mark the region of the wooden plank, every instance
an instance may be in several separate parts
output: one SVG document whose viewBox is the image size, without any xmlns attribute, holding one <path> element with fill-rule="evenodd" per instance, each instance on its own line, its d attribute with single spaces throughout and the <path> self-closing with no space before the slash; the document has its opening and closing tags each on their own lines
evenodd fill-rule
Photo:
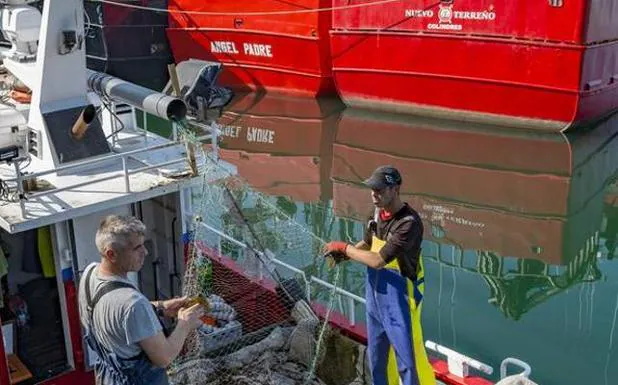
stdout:
<svg viewBox="0 0 618 385">
<path fill-rule="evenodd" d="M 27 368 L 16 355 L 12 354 L 13 355 L 9 355 L 7 359 L 9 368 L 11 384 L 16 384 L 23 381 L 27 380 L 33 377 L 31 373 Z"/>
</svg>

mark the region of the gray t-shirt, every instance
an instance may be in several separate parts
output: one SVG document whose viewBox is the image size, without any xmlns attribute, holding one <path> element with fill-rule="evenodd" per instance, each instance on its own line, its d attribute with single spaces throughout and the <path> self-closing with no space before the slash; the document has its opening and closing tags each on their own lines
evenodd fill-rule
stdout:
<svg viewBox="0 0 618 385">
<path fill-rule="evenodd" d="M 102 346 L 110 352 L 115 352 L 120 358 L 128 358 L 136 356 L 143 351 L 137 342 L 153 336 L 162 331 L 162 327 L 152 306 L 146 297 L 138 289 L 124 288 L 119 288 L 103 296 L 96 306 L 93 312 L 93 323 L 91 327 L 96 338 Z M 106 281 L 121 281 L 134 285 L 130 280 L 120 277 L 99 276 L 98 271 L 99 263 L 92 263 L 87 267 L 82 276 L 79 287 L 79 306 L 81 323 L 84 327 L 88 326 L 87 303 L 85 291 L 85 281 L 86 275 L 90 269 L 95 268 L 90 278 L 90 292 L 93 300 L 97 291 Z"/>
</svg>

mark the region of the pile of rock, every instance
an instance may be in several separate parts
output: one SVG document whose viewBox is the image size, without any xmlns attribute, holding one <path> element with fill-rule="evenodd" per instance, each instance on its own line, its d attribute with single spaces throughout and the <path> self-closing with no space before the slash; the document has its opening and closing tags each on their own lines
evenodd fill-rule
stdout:
<svg viewBox="0 0 618 385">
<path fill-rule="evenodd" d="M 197 357 L 174 368 L 169 372 L 172 385 L 194 384 L 207 385 L 239 384 L 244 385 L 268 385 L 272 384 L 291 385 L 297 384 L 316 385 L 333 385 L 338 384 L 367 385 L 371 383 L 365 363 L 365 347 L 341 335 L 333 330 L 327 330 L 318 348 L 317 337 L 323 324 L 308 320 L 293 327 L 277 327 L 265 338 L 255 344 L 247 346 L 227 355 L 215 358 L 203 358 Z"/>
</svg>

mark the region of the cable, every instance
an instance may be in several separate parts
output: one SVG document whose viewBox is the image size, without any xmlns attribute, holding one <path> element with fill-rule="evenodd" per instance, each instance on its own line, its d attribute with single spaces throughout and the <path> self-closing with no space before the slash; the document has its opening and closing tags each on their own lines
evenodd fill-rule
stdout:
<svg viewBox="0 0 618 385">
<path fill-rule="evenodd" d="M 25 160 L 21 159 L 23 160 L 18 161 L 19 168 L 20 170 L 24 170 L 30 166 L 32 159 L 31 155 L 30 157 L 29 155 Z M 25 163 L 25 165 L 21 165 L 24 163 Z"/>
<path fill-rule="evenodd" d="M 4 180 L 0 179 L 0 199 L 3 200 L 9 200 L 10 189 L 7 184 Z"/>
<path fill-rule="evenodd" d="M 91 27 L 91 19 L 89 15 L 84 8 L 84 9 L 83 13 L 86 19 L 84 37 L 87 37 L 90 31 Z"/>
<path fill-rule="evenodd" d="M 17 186 L 11 188 L 5 180 L 0 179 L 0 201 L 11 202 L 18 202 L 19 200 L 19 193 L 17 187 Z"/>
<path fill-rule="evenodd" d="M 15 77 L 10 76 L 4 79 L 4 81 L 0 82 L 0 103 L 14 108 L 15 104 L 11 102 L 10 93 L 14 86 L 15 82 Z"/>
<path fill-rule="evenodd" d="M 164 9 L 135 5 L 108 0 L 100 0 L 100 2 L 123 7 L 157 12 L 161 12 L 175 14 L 200 15 L 223 16 L 258 16 L 281 15 L 299 14 L 334 11 L 367 7 L 386 4 L 404 1 L 402 0 L 378 0 L 367 3 L 330 7 L 289 11 L 248 12 L 239 12 L 235 13 L 223 12 L 187 11 Z"/>
<path fill-rule="evenodd" d="M 101 97 L 101 107 L 97 110 L 97 115 L 101 121 L 101 114 L 103 109 L 106 109 L 116 121 L 120 124 L 120 128 L 116 130 L 111 132 L 107 137 L 106 135 L 106 140 L 107 140 L 121 131 L 126 127 L 123 122 L 111 108 L 112 101 L 104 97 Z"/>
</svg>

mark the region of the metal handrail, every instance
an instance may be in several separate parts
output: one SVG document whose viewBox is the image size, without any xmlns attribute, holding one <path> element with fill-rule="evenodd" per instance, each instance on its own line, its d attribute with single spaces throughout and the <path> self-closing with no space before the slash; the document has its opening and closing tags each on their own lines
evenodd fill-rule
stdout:
<svg viewBox="0 0 618 385">
<path fill-rule="evenodd" d="M 469 369 L 472 368 L 488 375 L 492 375 L 494 371 L 493 367 L 477 360 L 431 341 L 427 340 L 424 345 L 428 349 L 445 356 L 449 373 L 461 378 L 465 378 L 469 376 Z M 338 294 L 348 298 L 349 309 L 348 319 L 351 325 L 355 326 L 355 306 L 357 302 L 366 305 L 365 299 L 325 281 L 313 276 L 309 276 L 309 282 L 319 285 L 334 291 Z M 240 241 L 218 229 L 200 220 L 198 222 L 205 229 L 214 233 L 219 236 L 219 253 L 221 256 L 220 243 L 221 238 L 226 239 L 237 246 L 246 250 L 250 248 L 248 245 Z M 527 363 L 521 360 L 509 357 L 502 362 L 500 370 L 502 379 L 505 377 L 507 364 L 513 364 L 519 366 L 524 370 L 520 375 L 526 377 L 530 375 L 531 369 Z M 306 273 L 302 270 L 277 259 L 272 256 L 268 256 L 271 261 L 296 273 L 301 274 L 307 282 Z M 187 216 L 191 216 L 191 213 L 186 213 Z M 261 256 L 265 253 L 258 252 Z"/>
<path fill-rule="evenodd" d="M 473 368 L 488 375 L 493 375 L 493 368 L 490 366 L 477 360 L 445 347 L 427 339 L 425 343 L 426 348 L 441 354 L 447 357 L 447 363 L 449 372 L 460 378 L 468 377 L 469 373 L 469 368 Z"/>
<path fill-rule="evenodd" d="M 22 216 L 26 216 L 24 201 L 49 195 L 120 177 L 124 177 L 125 193 L 131 193 L 129 176 L 138 173 L 187 161 L 185 157 L 165 161 L 136 169 L 129 170 L 128 165 L 129 158 L 148 152 L 156 151 L 185 144 L 176 140 L 169 142 L 145 147 L 129 151 L 81 161 L 75 163 L 28 174 L 22 174 L 19 168 L 19 164 L 15 162 L 15 169 L 16 177 L 4 179 L 7 182 L 13 182 L 17 183 L 17 187 L 20 194 L 20 201 Z M 96 178 L 87 181 L 75 183 L 67 186 L 59 187 L 40 192 L 25 195 L 22 183 L 35 178 L 47 175 L 70 170 L 90 167 L 116 161 L 122 161 L 122 172 Z M 218 153 L 218 128 L 200 124 L 201 129 L 210 129 L 210 134 L 203 135 L 198 138 L 199 141 L 210 140 L 212 144 L 212 150 L 216 157 Z M 136 108 L 132 108 L 133 114 L 133 121 L 136 122 L 135 115 Z M 115 103 L 113 103 L 111 108 L 115 108 Z"/>
<path fill-rule="evenodd" d="M 307 275 L 304 271 L 286 263 L 272 256 L 267 256 L 272 262 L 293 272 L 301 275 L 305 282 L 314 283 L 327 289 L 333 290 L 334 289 L 336 293 L 345 297 L 348 299 L 348 320 L 351 325 L 355 325 L 356 321 L 355 316 L 355 310 L 356 302 L 365 305 L 366 303 L 365 299 L 350 292 L 325 281 L 321 279 L 311 275 L 307 279 Z M 248 245 L 240 241 L 218 229 L 202 221 L 198 222 L 206 229 L 227 240 L 239 247 L 243 249 L 249 249 Z M 308 299 L 311 300 L 310 286 L 308 286 Z M 263 257 L 264 253 L 257 251 Z"/>
<path fill-rule="evenodd" d="M 169 147 L 180 145 L 180 142 L 169 142 L 126 152 L 124 153 L 119 153 L 112 155 L 108 155 L 104 157 L 82 161 L 77 163 L 50 169 L 34 173 L 25 174 L 21 178 L 22 181 L 27 180 L 41 176 L 78 168 L 94 165 L 99 163 L 103 163 L 125 158 L 148 151 L 154 151 Z M 17 178 L 4 179 L 9 182 L 13 182 L 17 181 Z"/>
</svg>

